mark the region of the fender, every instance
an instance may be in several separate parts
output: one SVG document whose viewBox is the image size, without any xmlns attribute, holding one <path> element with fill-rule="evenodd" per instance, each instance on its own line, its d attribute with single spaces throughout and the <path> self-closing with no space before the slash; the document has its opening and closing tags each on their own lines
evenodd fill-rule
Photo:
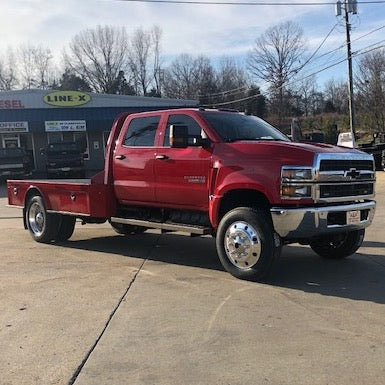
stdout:
<svg viewBox="0 0 385 385">
<path fill-rule="evenodd" d="M 272 194 L 272 190 L 279 191 L 279 181 L 274 183 L 277 184 L 276 189 L 267 189 L 268 185 L 263 184 L 258 181 L 252 180 L 245 175 L 241 174 L 238 174 L 234 176 L 237 180 L 232 182 L 225 180 L 218 187 L 215 191 L 214 194 L 210 195 L 209 206 L 209 218 L 213 228 L 217 228 L 219 223 L 219 213 L 223 197 L 232 191 L 241 190 L 246 190 L 253 191 L 260 194 L 264 196 L 270 204 L 274 201 L 274 195 Z"/>
</svg>

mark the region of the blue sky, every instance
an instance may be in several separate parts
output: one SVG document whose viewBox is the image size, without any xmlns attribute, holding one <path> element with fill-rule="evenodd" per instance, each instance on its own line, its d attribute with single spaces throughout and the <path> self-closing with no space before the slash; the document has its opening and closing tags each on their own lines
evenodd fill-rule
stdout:
<svg viewBox="0 0 385 385">
<path fill-rule="evenodd" d="M 163 31 L 162 42 L 162 50 L 165 67 L 172 58 L 182 53 L 203 54 L 217 61 L 224 55 L 233 57 L 241 64 L 252 48 L 255 40 L 268 28 L 288 20 L 295 22 L 303 28 L 309 56 L 315 51 L 335 25 L 339 22 L 315 56 L 315 60 L 306 65 L 303 71 L 303 76 L 319 71 L 323 68 L 346 58 L 344 20 L 335 16 L 333 4 L 297 6 L 289 5 L 276 6 L 272 5 L 260 6 L 169 4 L 144 3 L 115 0 L 1 0 L 0 11 L 0 53 L 4 54 L 8 46 L 15 47 L 29 43 L 50 48 L 59 64 L 62 51 L 74 35 L 82 30 L 100 25 L 125 26 L 129 34 L 140 26 L 147 30 L 154 25 L 159 25 Z M 352 29 L 352 52 L 362 52 L 373 44 L 384 44 L 385 28 L 385 3 L 377 4 L 362 4 L 358 3 L 358 16 L 351 15 Z M 317 83 L 322 84 L 329 79 L 346 80 L 346 62 L 317 74 Z M 305 0 L 293 0 L 289 3 L 308 2 Z M 324 55 L 332 50 L 336 50 L 331 55 Z M 285 3 L 285 0 L 272 1 Z"/>
</svg>

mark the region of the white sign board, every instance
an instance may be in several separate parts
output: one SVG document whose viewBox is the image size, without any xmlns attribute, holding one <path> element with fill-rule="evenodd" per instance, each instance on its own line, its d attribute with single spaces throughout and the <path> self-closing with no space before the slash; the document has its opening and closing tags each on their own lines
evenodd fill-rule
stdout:
<svg viewBox="0 0 385 385">
<path fill-rule="evenodd" d="M 0 133 L 11 133 L 24 132 L 28 132 L 28 122 L 26 121 L 20 121 L 16 122 L 0 122 Z"/>
<path fill-rule="evenodd" d="M 71 120 L 67 121 L 45 121 L 45 131 L 48 132 L 61 132 L 86 131 L 86 121 L 84 120 Z"/>
</svg>

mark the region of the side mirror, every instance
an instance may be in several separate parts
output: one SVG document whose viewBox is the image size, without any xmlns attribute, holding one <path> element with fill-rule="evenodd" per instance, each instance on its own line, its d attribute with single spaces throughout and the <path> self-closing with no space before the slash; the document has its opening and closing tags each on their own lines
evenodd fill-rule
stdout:
<svg viewBox="0 0 385 385">
<path fill-rule="evenodd" d="M 193 136 L 192 141 L 193 139 L 193 146 L 199 146 L 205 148 L 209 148 L 210 146 L 210 140 L 207 138 L 202 138 L 202 136 L 198 135 L 200 136 Z"/>
<path fill-rule="evenodd" d="M 184 125 L 171 125 L 170 128 L 170 146 L 173 148 L 186 148 L 188 145 L 188 127 Z"/>
</svg>

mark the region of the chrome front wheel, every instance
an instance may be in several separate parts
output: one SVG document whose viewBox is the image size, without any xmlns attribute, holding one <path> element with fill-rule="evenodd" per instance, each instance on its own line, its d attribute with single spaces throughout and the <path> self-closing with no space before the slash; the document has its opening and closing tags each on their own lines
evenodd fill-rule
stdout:
<svg viewBox="0 0 385 385">
<path fill-rule="evenodd" d="M 219 224 L 217 234 L 216 243 L 218 255 L 221 262 L 226 271 L 238 278 L 250 280 L 262 280 L 269 274 L 281 251 L 281 241 L 278 235 L 274 231 L 271 220 L 267 211 L 261 208 L 239 207 L 228 212 L 222 219 Z"/>
<path fill-rule="evenodd" d="M 240 269 L 249 269 L 257 263 L 261 255 L 261 240 L 258 233 L 251 224 L 243 221 L 239 221 L 233 223 L 228 229 L 225 234 L 224 241 L 224 247 L 229 260 L 232 264 Z"/>
</svg>

